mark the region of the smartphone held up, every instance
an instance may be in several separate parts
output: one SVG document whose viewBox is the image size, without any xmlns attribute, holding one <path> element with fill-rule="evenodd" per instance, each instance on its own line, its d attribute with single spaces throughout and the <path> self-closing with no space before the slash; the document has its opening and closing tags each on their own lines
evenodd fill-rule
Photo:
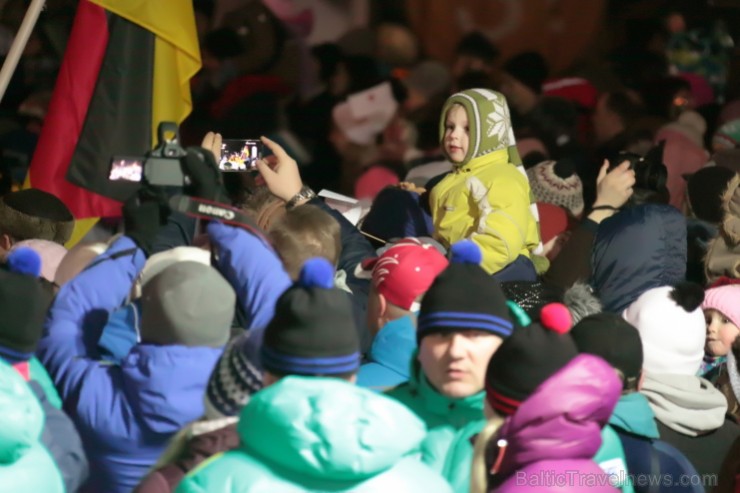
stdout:
<svg viewBox="0 0 740 493">
<path fill-rule="evenodd" d="M 221 148 L 221 158 L 219 164 L 219 169 L 223 172 L 246 172 L 256 170 L 256 162 L 263 157 L 263 145 L 261 141 L 256 139 L 224 139 Z"/>
<path fill-rule="evenodd" d="M 112 159 L 109 176 L 109 180 L 116 181 L 121 180 L 131 182 L 140 182 L 142 178 L 143 168 L 143 159 L 140 157 L 129 157 L 117 156 Z"/>
</svg>

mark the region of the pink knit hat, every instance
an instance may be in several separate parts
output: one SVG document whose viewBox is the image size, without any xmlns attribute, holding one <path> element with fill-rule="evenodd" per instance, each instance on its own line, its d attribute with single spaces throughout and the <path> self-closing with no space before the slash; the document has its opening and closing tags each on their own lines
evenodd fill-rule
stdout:
<svg viewBox="0 0 740 493">
<path fill-rule="evenodd" d="M 360 200 L 366 199 L 373 201 L 379 192 L 388 186 L 396 185 L 400 181 L 398 175 L 388 168 L 381 166 L 371 166 L 360 176 L 355 185 L 355 197 Z"/>
<path fill-rule="evenodd" d="M 721 313 L 735 325 L 740 327 L 740 285 L 728 285 L 710 289 L 706 291 L 704 302 L 702 304 L 702 309 L 714 309 Z"/>
<path fill-rule="evenodd" d="M 656 134 L 655 142 L 666 141 L 663 157 L 663 161 L 668 171 L 667 187 L 670 192 L 670 204 L 680 210 L 685 199 L 686 181 L 683 176 L 696 172 L 706 164 L 709 159 L 709 155 L 700 143 L 704 133 L 700 124 L 704 119 L 693 121 L 692 117 L 682 115 L 683 120 L 665 126 Z M 698 123 L 696 127 L 688 122 Z M 685 112 L 689 115 L 694 112 Z"/>
</svg>

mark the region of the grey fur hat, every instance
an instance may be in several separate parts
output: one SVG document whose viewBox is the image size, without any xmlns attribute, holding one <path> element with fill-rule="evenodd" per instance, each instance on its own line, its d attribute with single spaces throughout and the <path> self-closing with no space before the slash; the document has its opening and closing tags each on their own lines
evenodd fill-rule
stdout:
<svg viewBox="0 0 740 493">
<path fill-rule="evenodd" d="M 592 288 L 587 283 L 574 283 L 572 287 L 565 291 L 563 298 L 563 302 L 568 308 L 572 316 L 574 326 L 585 317 L 601 313 L 603 309 L 601 302 L 593 292 Z"/>
</svg>

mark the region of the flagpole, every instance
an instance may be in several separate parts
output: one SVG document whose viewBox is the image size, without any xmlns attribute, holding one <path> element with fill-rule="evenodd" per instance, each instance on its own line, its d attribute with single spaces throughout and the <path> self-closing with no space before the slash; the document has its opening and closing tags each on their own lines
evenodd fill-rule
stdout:
<svg viewBox="0 0 740 493">
<path fill-rule="evenodd" d="M 45 0 L 32 0 L 21 25 L 16 35 L 0 72 L 0 102 L 2 99 L 7 89 L 8 85 L 37 21 L 39 16 L 45 5 Z"/>
</svg>

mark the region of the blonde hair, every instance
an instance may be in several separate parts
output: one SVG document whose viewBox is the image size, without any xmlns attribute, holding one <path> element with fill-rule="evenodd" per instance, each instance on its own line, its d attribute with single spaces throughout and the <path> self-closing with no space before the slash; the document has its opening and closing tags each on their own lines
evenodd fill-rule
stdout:
<svg viewBox="0 0 740 493">
<path fill-rule="evenodd" d="M 501 426 L 505 422 L 503 418 L 495 414 L 486 424 L 482 431 L 478 434 L 475 440 L 474 454 L 471 469 L 471 482 L 470 493 L 485 493 L 489 490 L 488 486 L 489 468 L 487 461 L 486 453 L 490 442 L 495 436 Z"/>
<path fill-rule="evenodd" d="M 338 221 L 328 213 L 316 206 L 307 204 L 288 211 L 271 225 L 268 235 L 284 265 L 286 270 L 293 280 L 297 279 L 304 262 L 313 257 L 323 257 L 330 261 L 333 265 L 337 265 L 341 252 L 341 229 Z"/>
</svg>

